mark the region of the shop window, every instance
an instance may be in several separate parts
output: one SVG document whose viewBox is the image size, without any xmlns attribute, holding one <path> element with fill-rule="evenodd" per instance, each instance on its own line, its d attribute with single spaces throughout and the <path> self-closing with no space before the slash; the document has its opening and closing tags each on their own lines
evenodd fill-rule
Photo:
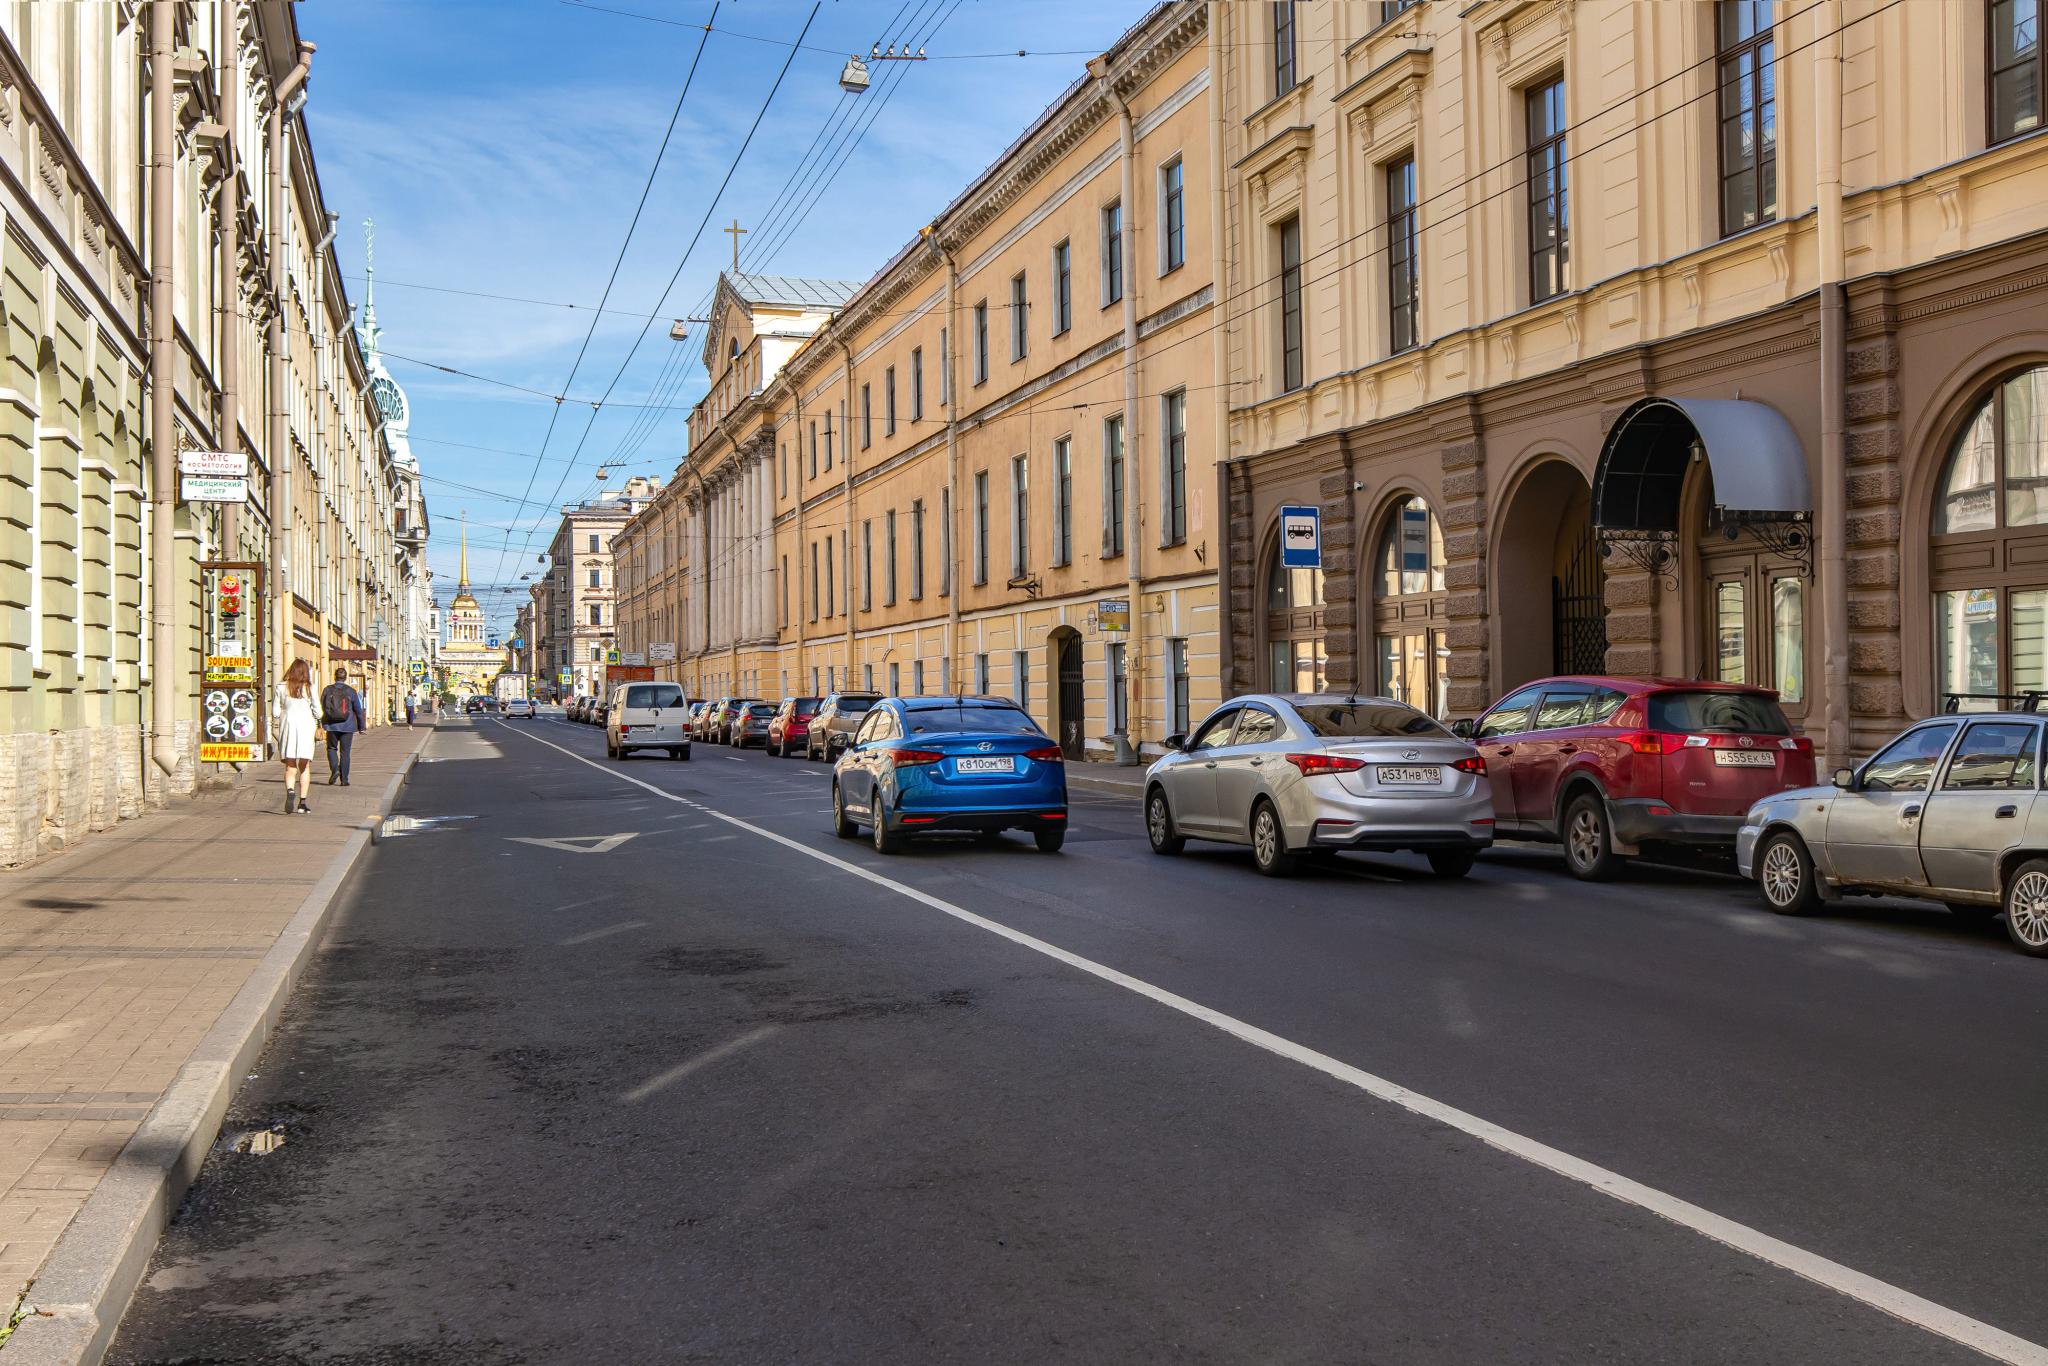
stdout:
<svg viewBox="0 0 2048 1366">
<path fill-rule="evenodd" d="M 1447 714 L 1448 682 L 1443 541 L 1440 524 L 1424 499 L 1411 496 L 1389 511 L 1379 535 L 1376 554 L 1375 619 L 1378 692 L 1438 716 Z"/>
<path fill-rule="evenodd" d="M 1267 652 L 1267 685 L 1272 691 L 1313 693 L 1321 690 L 1326 676 L 1327 654 L 1324 629 L 1325 603 L 1324 573 L 1319 569 L 1289 568 L 1283 565 L 1280 544 L 1276 536 L 1267 567 L 1266 622 Z"/>
<path fill-rule="evenodd" d="M 1931 556 L 1938 694 L 2048 692 L 2048 368 L 2036 368 L 2002 381 L 1971 417 L 1948 456 L 1932 515 Z"/>
</svg>

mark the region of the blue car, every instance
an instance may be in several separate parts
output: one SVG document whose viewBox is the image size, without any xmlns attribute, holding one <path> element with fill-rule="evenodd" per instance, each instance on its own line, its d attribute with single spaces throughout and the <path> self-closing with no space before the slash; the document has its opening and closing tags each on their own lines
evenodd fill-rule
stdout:
<svg viewBox="0 0 2048 1366">
<path fill-rule="evenodd" d="M 1021 708 L 1004 698 L 974 697 L 885 698 L 872 707 L 835 767 L 832 798 L 835 834 L 853 839 L 866 822 L 878 853 L 895 853 L 909 835 L 945 831 L 974 831 L 992 835 L 1011 828 L 1031 831 L 1041 852 L 1057 852 L 1064 842 L 1068 811 L 1063 752 Z"/>
</svg>

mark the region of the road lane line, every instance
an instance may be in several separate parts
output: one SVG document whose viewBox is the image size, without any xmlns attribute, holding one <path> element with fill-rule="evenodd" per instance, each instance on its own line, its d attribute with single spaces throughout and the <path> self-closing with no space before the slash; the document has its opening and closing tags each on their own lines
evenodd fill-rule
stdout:
<svg viewBox="0 0 2048 1366">
<path fill-rule="evenodd" d="M 880 873 L 612 769 L 538 737 L 529 737 L 580 762 L 883 888 L 1180 1013 L 1281 1058 L 1297 1063 L 1398 1107 L 1480 1140 L 1493 1148 L 1657 1216 L 2009 1366 L 2048 1366 L 2048 1349 L 1854 1269 L 1407 1088 L 1335 1058 L 983 916 Z"/>
<path fill-rule="evenodd" d="M 636 1104 L 658 1091 L 704 1068 L 714 1065 L 778 1032 L 780 1025 L 765 1025 L 723 1043 L 653 1077 L 622 1094 L 621 1101 L 628 1104 Z"/>
<path fill-rule="evenodd" d="M 558 942 L 560 946 L 576 946 L 647 926 L 649 922 L 635 920 L 589 931 L 566 938 Z"/>
</svg>

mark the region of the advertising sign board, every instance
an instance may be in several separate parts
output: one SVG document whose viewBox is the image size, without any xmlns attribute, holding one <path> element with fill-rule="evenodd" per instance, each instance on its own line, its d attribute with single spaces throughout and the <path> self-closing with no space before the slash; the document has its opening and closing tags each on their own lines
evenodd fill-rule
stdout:
<svg viewBox="0 0 2048 1366">
<path fill-rule="evenodd" d="M 647 653 L 640 651 L 621 651 L 620 656 L 620 661 L 623 665 L 632 666 L 643 666 L 649 663 Z"/>
<path fill-rule="evenodd" d="M 1129 599 L 1105 599 L 1097 601 L 1096 616 L 1098 627 L 1105 632 L 1128 632 L 1130 628 Z"/>
<path fill-rule="evenodd" d="M 197 502 L 238 504 L 246 501 L 248 490 L 247 478 L 204 475 L 180 475 L 179 496 L 183 502 Z"/>
<path fill-rule="evenodd" d="M 676 659 L 676 645 L 674 641 L 652 642 L 647 653 L 648 663 L 673 663 Z"/>
<path fill-rule="evenodd" d="M 200 762 L 244 763 L 262 760 L 267 728 L 262 640 L 264 624 L 261 566 L 251 563 L 210 562 L 201 564 L 202 646 L 200 661 Z"/>
<path fill-rule="evenodd" d="M 249 473 L 249 457 L 245 453 L 202 451 L 180 451 L 178 458 L 179 474 L 223 478 L 247 479 Z"/>
</svg>

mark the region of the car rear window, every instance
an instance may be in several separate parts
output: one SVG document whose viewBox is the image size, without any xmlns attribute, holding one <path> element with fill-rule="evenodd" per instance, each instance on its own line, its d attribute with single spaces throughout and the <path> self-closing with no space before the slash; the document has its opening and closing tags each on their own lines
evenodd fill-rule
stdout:
<svg viewBox="0 0 2048 1366">
<path fill-rule="evenodd" d="M 1320 737 L 1335 738 L 1423 737 L 1436 738 L 1449 735 L 1443 726 L 1422 712 L 1401 704 L 1384 701 L 1299 705 L 1295 709 L 1311 732 Z"/>
<path fill-rule="evenodd" d="M 835 709 L 837 714 L 843 716 L 861 714 L 871 709 L 874 704 L 875 699 L 860 697 L 842 697 L 836 700 Z"/>
<path fill-rule="evenodd" d="M 818 699 L 812 698 L 802 698 L 795 701 L 792 708 L 792 714 L 797 717 L 808 717 L 816 713 L 820 705 Z"/>
<path fill-rule="evenodd" d="M 985 731 L 1037 731 L 1036 725 L 1026 713 L 1013 706 L 966 705 L 912 709 L 905 714 L 910 733 L 969 733 Z"/>
<path fill-rule="evenodd" d="M 674 684 L 633 685 L 627 689 L 624 705 L 630 708 L 665 708 L 683 705 L 684 697 L 681 689 Z"/>
<path fill-rule="evenodd" d="M 1775 699 L 1752 693 L 1696 690 L 1659 693 L 1649 698 L 1649 725 L 1652 730 L 1674 733 L 1747 733 L 1785 736 L 1793 733 L 1790 724 Z"/>
<path fill-rule="evenodd" d="M 774 707 L 770 704 L 764 702 L 748 705 L 747 710 L 749 715 L 760 717 L 772 717 L 775 711 Z"/>
</svg>

